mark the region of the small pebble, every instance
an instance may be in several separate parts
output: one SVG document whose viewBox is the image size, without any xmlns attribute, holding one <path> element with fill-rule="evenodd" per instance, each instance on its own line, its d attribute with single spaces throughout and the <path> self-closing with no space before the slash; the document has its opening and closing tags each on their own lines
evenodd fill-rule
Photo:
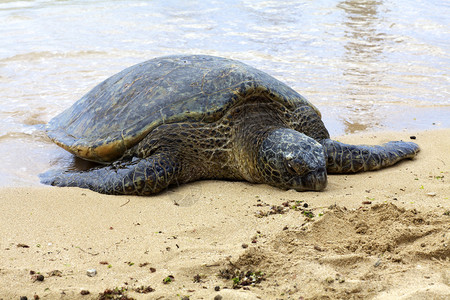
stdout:
<svg viewBox="0 0 450 300">
<path fill-rule="evenodd" d="M 221 300 L 224 298 L 220 295 L 216 295 L 214 298 L 214 300 Z"/>
<path fill-rule="evenodd" d="M 220 286 L 215 286 L 214 290 L 216 291 L 220 291 Z"/>
<path fill-rule="evenodd" d="M 201 276 L 198 274 L 196 274 L 193 278 L 193 282 L 196 283 L 200 283 L 201 281 Z"/>
<path fill-rule="evenodd" d="M 325 250 L 323 249 L 319 246 L 318 245 L 314 245 L 314 249 L 317 251 L 320 251 L 321 252 Z"/>
<path fill-rule="evenodd" d="M 374 267 L 378 267 L 381 263 L 381 260 L 379 259 L 375 262 Z"/>
<path fill-rule="evenodd" d="M 428 196 L 433 197 L 437 195 L 435 192 L 431 192 L 427 193 Z"/>
<path fill-rule="evenodd" d="M 22 296 L 21 295 L 20 300 L 28 300 L 27 296 Z"/>
<path fill-rule="evenodd" d="M 37 274 L 39 275 L 35 275 L 37 276 L 35 277 L 36 281 L 44 281 L 44 276 L 41 274 Z"/>
<path fill-rule="evenodd" d="M 87 295 L 91 293 L 87 290 L 81 290 L 80 294 L 83 295 Z"/>
<path fill-rule="evenodd" d="M 245 248 L 243 249 L 248 248 L 248 244 L 244 243 L 242 244 L 242 248 Z"/>
<path fill-rule="evenodd" d="M 416 138 L 416 136 L 410 136 L 410 140 L 411 139 L 415 140 Z"/>
<path fill-rule="evenodd" d="M 95 269 L 90 269 L 88 270 L 87 271 L 87 276 L 91 277 L 95 277 L 93 276 L 97 275 L 97 270 Z"/>
</svg>

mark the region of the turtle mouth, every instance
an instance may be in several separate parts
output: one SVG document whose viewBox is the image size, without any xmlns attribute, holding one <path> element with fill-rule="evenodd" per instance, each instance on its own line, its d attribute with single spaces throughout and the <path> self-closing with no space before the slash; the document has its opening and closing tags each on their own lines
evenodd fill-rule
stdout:
<svg viewBox="0 0 450 300">
<path fill-rule="evenodd" d="M 292 183 L 292 188 L 298 191 L 321 191 L 325 189 L 327 185 L 327 173 L 325 168 L 321 168 L 310 172 L 300 177 L 295 178 L 295 177 L 291 179 Z"/>
</svg>

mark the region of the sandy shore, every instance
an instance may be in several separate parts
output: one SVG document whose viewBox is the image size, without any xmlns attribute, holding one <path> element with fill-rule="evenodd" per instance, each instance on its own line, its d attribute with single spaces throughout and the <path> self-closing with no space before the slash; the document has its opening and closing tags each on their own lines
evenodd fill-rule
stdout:
<svg viewBox="0 0 450 300">
<path fill-rule="evenodd" d="M 0 198 L 0 299 L 18 299 L 22 295 L 32 299 L 36 295 L 41 299 L 96 299 L 108 289 L 138 299 L 179 299 L 188 295 L 192 299 L 213 299 L 217 294 L 226 299 L 426 299 L 446 299 L 450 294 L 450 230 L 449 169 L 450 129 L 432 131 L 379 133 L 338 137 L 341 142 L 376 144 L 398 139 L 409 140 L 412 134 L 422 149 L 417 158 L 384 170 L 353 175 L 330 175 L 326 191 L 301 193 L 241 182 L 205 181 L 182 186 L 152 197 L 107 196 L 76 188 L 2 188 Z M 86 272 L 92 268 L 97 274 L 91 277 Z M 246 277 L 235 281 L 238 288 L 233 289 L 233 278 Z"/>
</svg>

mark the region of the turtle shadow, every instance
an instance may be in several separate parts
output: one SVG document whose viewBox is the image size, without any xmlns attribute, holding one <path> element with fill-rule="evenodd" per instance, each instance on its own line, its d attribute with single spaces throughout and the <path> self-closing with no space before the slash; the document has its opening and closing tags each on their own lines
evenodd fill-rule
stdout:
<svg viewBox="0 0 450 300">
<path fill-rule="evenodd" d="M 78 157 L 74 156 L 73 160 L 72 161 L 67 168 L 68 171 L 84 171 L 101 166 L 105 166 L 99 163 L 86 160 L 82 159 Z"/>
</svg>

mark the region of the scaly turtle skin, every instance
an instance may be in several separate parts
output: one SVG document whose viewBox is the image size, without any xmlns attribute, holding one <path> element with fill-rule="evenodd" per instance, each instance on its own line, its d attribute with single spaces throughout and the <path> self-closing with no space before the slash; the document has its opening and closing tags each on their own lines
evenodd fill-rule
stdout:
<svg viewBox="0 0 450 300">
<path fill-rule="evenodd" d="M 378 146 L 356 146 L 343 144 L 330 139 L 319 112 L 313 105 L 291 88 L 265 73 L 242 63 L 228 59 L 210 56 L 193 55 L 189 56 L 170 56 L 153 59 L 126 69 L 102 82 L 68 109 L 50 121 L 46 133 L 55 143 L 79 157 L 102 163 L 106 165 L 82 172 L 64 171 L 50 171 L 41 175 L 41 182 L 57 186 L 75 186 L 109 194 L 126 194 L 149 195 L 159 192 L 170 186 L 201 179 L 221 179 L 244 180 L 255 183 L 266 183 L 283 189 L 310 190 L 323 190 L 327 183 L 327 173 L 348 173 L 378 169 L 415 156 L 420 149 L 415 143 L 398 141 Z"/>
</svg>

